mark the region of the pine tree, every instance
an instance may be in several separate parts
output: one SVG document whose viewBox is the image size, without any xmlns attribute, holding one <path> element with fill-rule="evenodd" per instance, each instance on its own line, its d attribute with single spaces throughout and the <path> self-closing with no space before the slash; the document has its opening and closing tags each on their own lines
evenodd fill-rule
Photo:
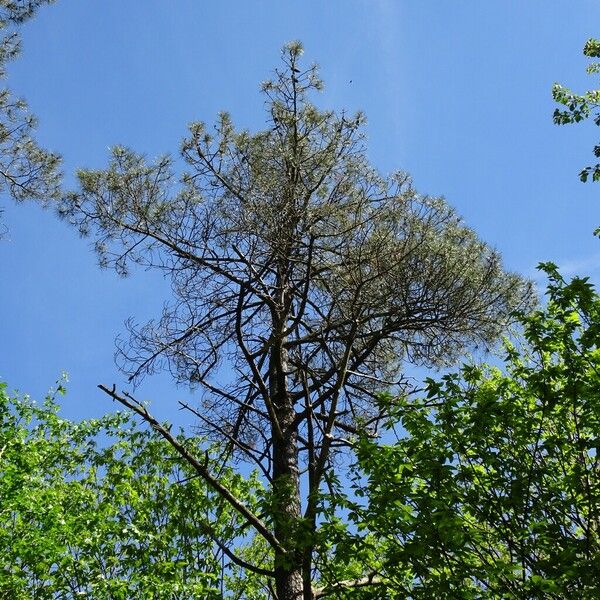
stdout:
<svg viewBox="0 0 600 600">
<path fill-rule="evenodd" d="M 108 169 L 79 172 L 80 190 L 66 197 L 60 211 L 86 234 L 93 235 L 103 264 L 125 274 L 134 262 L 169 276 L 174 296 L 160 318 L 139 328 L 131 324 L 129 341 L 119 347 L 121 365 L 133 380 L 166 367 L 178 382 L 196 386 L 203 392 L 201 408 L 185 405 L 202 423 L 204 433 L 221 442 L 224 460 L 235 454 L 257 465 L 273 493 L 265 515 L 256 515 L 243 506 L 201 459 L 178 447 L 203 478 L 222 493 L 273 551 L 267 565 L 251 565 L 239 558 L 237 564 L 272 577 L 275 597 L 280 600 L 313 598 L 316 537 L 322 490 L 332 476 L 334 457 L 348 447 L 348 438 L 360 427 L 375 431 L 387 408 L 379 401 L 381 392 L 405 385 L 401 368 L 405 361 L 428 365 L 449 364 L 474 343 L 491 344 L 504 331 L 513 311 L 530 303 L 532 290 L 524 280 L 503 270 L 498 254 L 483 243 L 442 199 L 419 195 L 406 174 L 380 175 L 367 161 L 363 134 L 364 116 L 320 110 L 311 103 L 311 94 L 323 88 L 316 67 L 303 68 L 300 43 L 291 43 L 283 49 L 283 67 L 261 87 L 266 98 L 267 128 L 257 133 L 236 130 L 228 114 L 221 114 L 213 133 L 201 123 L 192 124 L 180 151 L 188 169 L 177 178 L 175 160 L 167 156 L 152 162 L 125 147 L 114 148 Z M 171 435 L 132 396 L 104 387 L 105 391 L 140 414 L 168 440 Z"/>
<path fill-rule="evenodd" d="M 29 112 L 26 103 L 22 100 L 15 98 L 7 87 L 0 91 L 0 191 L 7 190 L 15 200 L 35 199 L 45 201 L 59 197 L 59 157 L 41 148 L 31 137 L 37 121 Z M 20 1 L 0 0 L 0 31 L 8 31 L 0 40 L 0 77 L 5 78 L 7 63 L 18 55 L 20 48 L 20 39 L 15 27 L 30 18 L 41 5 L 47 4 L 53 0 L 40 0 Z"/>
</svg>

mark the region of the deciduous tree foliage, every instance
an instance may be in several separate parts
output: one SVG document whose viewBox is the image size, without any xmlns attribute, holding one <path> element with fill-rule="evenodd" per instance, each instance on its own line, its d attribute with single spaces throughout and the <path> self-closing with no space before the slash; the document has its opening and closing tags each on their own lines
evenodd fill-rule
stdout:
<svg viewBox="0 0 600 600">
<path fill-rule="evenodd" d="M 193 598 L 220 599 L 225 591 L 233 592 L 240 587 L 239 569 L 213 540 L 241 547 L 251 541 L 238 514 L 207 486 L 158 433 L 137 428 L 131 414 L 122 413 L 77 423 L 59 417 L 57 400 L 52 395 L 40 406 L 26 398 L 9 396 L 4 383 L 0 387 L 0 597 L 15 600 L 92 598 L 96 600 L 144 598 L 189 600 Z M 243 477 L 223 468 L 218 476 L 255 511 L 263 500 L 260 483 L 253 477 Z M 258 599 L 266 594 L 244 576 L 245 597 Z M 176 436 L 188 449 L 200 452 L 198 440 Z"/>
<path fill-rule="evenodd" d="M 322 491 L 332 476 L 335 457 L 359 426 L 375 431 L 389 408 L 378 401 L 380 392 L 400 384 L 403 360 L 424 364 L 449 364 L 471 344 L 491 344 L 505 328 L 513 311 L 530 303 L 530 288 L 520 277 L 504 272 L 498 255 L 481 241 L 442 199 L 418 195 L 406 174 L 380 175 L 366 160 L 363 133 L 364 116 L 316 109 L 309 96 L 322 87 L 316 68 L 301 65 L 301 45 L 293 42 L 283 50 L 283 66 L 262 87 L 266 102 L 267 128 L 257 133 L 236 130 L 228 114 L 222 114 L 213 130 L 194 122 L 180 149 L 186 171 L 176 176 L 180 163 L 168 156 L 152 161 L 123 147 L 115 147 L 108 169 L 79 172 L 81 189 L 64 200 L 60 211 L 94 239 L 103 264 L 125 274 L 132 262 L 158 271 L 171 280 L 173 296 L 160 318 L 142 326 L 131 324 L 131 339 L 120 346 L 120 363 L 133 380 L 160 369 L 169 369 L 177 381 L 196 386 L 203 395 L 199 407 L 186 406 L 202 424 L 203 433 L 220 443 L 224 460 L 233 454 L 256 465 L 272 492 L 270 507 L 260 517 L 244 505 L 199 458 L 182 450 L 137 401 L 106 386 L 104 390 L 155 426 L 195 468 L 198 474 L 228 501 L 273 551 L 264 564 L 253 564 L 254 571 L 269 569 L 277 599 L 312 598 L 319 513 L 323 510 Z"/>
<path fill-rule="evenodd" d="M 577 123 L 587 119 L 591 116 L 595 125 L 600 126 L 600 90 L 590 90 L 581 95 L 574 93 L 568 88 L 557 83 L 553 87 L 552 93 L 555 101 L 567 108 L 554 110 L 554 122 L 559 125 Z M 600 41 L 590 38 L 586 43 L 583 50 L 584 55 L 591 58 L 600 58 Z M 590 176 L 597 182 L 600 178 L 600 163 L 582 169 L 579 175 L 581 181 L 586 182 Z M 591 62 L 586 69 L 589 74 L 596 74 L 600 72 L 600 62 Z M 593 151 L 596 158 L 600 157 L 600 144 L 594 147 Z"/>
<path fill-rule="evenodd" d="M 362 562 L 379 582 L 366 598 L 594 598 L 600 588 L 600 374 L 600 298 L 586 278 L 565 282 L 551 263 L 544 266 L 550 278 L 547 307 L 522 318 L 524 342 L 520 348 L 507 343 L 504 368 L 468 365 L 438 381 L 429 380 L 427 395 L 421 402 L 405 401 L 390 424 L 399 427 L 398 442 L 385 446 L 365 438 L 359 444 L 354 500 L 342 503 L 350 513 L 354 534 L 342 527 L 330 526 L 342 553 Z M 344 563 L 331 564 L 331 590 Z"/>
</svg>

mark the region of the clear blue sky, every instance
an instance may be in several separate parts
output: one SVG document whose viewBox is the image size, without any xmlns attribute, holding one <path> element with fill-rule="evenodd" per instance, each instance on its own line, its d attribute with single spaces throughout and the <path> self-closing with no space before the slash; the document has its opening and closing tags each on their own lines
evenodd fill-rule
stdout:
<svg viewBox="0 0 600 600">
<path fill-rule="evenodd" d="M 552 124 L 551 86 L 555 80 L 583 91 L 597 83 L 586 74 L 582 46 L 589 37 L 600 37 L 600 4 L 595 0 L 453 0 L 224 0 L 220 2 L 149 0 L 59 0 L 23 27 L 23 54 L 9 71 L 9 87 L 27 100 L 40 121 L 39 141 L 64 155 L 65 186 L 73 185 L 76 167 L 102 167 L 109 147 L 120 142 L 152 156 L 176 151 L 189 121 L 212 121 L 219 110 L 228 110 L 239 125 L 260 129 L 264 121 L 263 102 L 257 88 L 278 63 L 281 45 L 296 38 L 304 42 L 306 61 L 320 63 L 326 86 L 320 105 L 367 112 L 370 159 L 381 171 L 408 170 L 420 192 L 445 196 L 485 240 L 501 250 L 508 268 L 533 276 L 536 263 L 553 259 L 569 274 L 600 275 L 600 243 L 591 233 L 600 222 L 600 185 L 578 183 L 577 172 L 589 162 L 598 131 L 592 124 L 559 128 Z M 2 198 L 9 237 L 0 243 L 0 379 L 39 398 L 65 369 L 71 376 L 70 392 L 65 402 L 66 415 L 76 417 L 98 415 L 110 408 L 107 398 L 95 388 L 97 383 L 123 383 L 112 361 L 114 341 L 128 315 L 142 319 L 157 314 L 165 298 L 165 282 L 153 274 L 135 273 L 125 281 L 98 269 L 88 243 L 52 213 L 33 205 L 19 205 Z M 152 398 L 163 415 L 174 399 L 187 396 L 186 390 L 176 390 L 166 376 L 145 381 L 139 397 Z"/>
</svg>

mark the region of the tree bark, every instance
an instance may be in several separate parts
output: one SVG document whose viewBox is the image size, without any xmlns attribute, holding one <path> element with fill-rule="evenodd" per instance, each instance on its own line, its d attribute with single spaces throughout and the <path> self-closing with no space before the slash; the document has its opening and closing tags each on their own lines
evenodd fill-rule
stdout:
<svg viewBox="0 0 600 600">
<path fill-rule="evenodd" d="M 279 427 L 272 427 L 273 451 L 273 503 L 272 508 L 274 531 L 275 536 L 287 551 L 285 556 L 280 552 L 275 552 L 275 591 L 277 600 L 299 600 L 303 599 L 302 552 L 302 544 L 298 538 L 302 534 L 301 521 L 302 517 L 299 484 L 298 434 L 295 419 L 296 415 L 287 384 L 288 360 L 283 338 L 279 338 L 279 343 L 274 344 L 271 354 L 269 373 L 270 393 Z"/>
<path fill-rule="evenodd" d="M 301 512 L 299 488 L 297 433 L 293 428 L 295 414 L 292 405 L 280 406 L 275 402 L 283 439 L 274 436 L 273 453 L 273 519 L 275 536 L 288 552 L 287 557 L 277 552 L 275 558 L 275 587 L 278 600 L 300 600 L 303 596 L 302 561 L 298 537 L 301 532 Z"/>
</svg>

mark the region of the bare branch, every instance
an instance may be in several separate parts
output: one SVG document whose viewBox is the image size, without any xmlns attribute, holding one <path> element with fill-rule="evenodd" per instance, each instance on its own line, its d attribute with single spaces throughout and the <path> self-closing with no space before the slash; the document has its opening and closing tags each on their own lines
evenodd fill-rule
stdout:
<svg viewBox="0 0 600 600">
<path fill-rule="evenodd" d="M 115 386 L 111 389 L 101 384 L 98 387 L 112 398 L 139 415 L 169 443 L 196 471 L 200 476 L 205 481 L 229 503 L 274 549 L 285 554 L 285 551 L 266 525 L 240 501 L 224 486 L 211 475 L 206 464 L 202 463 L 195 457 L 162 425 L 149 413 L 145 406 L 126 393 L 122 395 L 116 393 Z"/>
<path fill-rule="evenodd" d="M 384 585 L 385 581 L 381 578 L 377 576 L 377 573 L 373 573 L 365 577 L 352 580 L 341 581 L 326 587 L 314 589 L 313 594 L 315 599 L 321 598 L 341 591 L 374 586 Z"/>
</svg>

